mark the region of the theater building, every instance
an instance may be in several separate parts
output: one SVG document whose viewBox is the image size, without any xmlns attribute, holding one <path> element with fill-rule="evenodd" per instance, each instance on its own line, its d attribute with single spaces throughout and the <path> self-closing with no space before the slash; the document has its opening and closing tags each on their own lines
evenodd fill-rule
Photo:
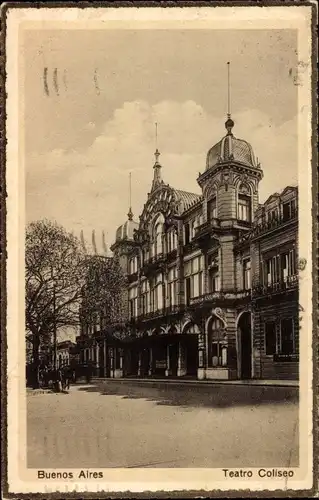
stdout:
<svg viewBox="0 0 319 500">
<path fill-rule="evenodd" d="M 298 347 L 299 343 L 297 254 L 298 246 L 298 188 L 289 186 L 281 192 L 272 194 L 262 206 L 258 198 L 259 185 L 263 177 L 263 171 L 249 143 L 233 135 L 234 122 L 228 116 L 225 136 L 208 151 L 205 169 L 196 179 L 201 190 L 201 195 L 176 189 L 165 183 L 159 153 L 156 149 L 152 185 L 138 222 L 134 221 L 131 209 L 125 223 L 118 228 L 112 249 L 114 257 L 119 259 L 128 279 L 126 329 L 126 335 L 120 338 L 101 331 L 96 342 L 92 338 L 87 339 L 91 347 L 81 339 L 82 349 L 96 361 L 98 375 L 122 377 L 189 377 L 220 380 L 239 379 L 298 379 Z"/>
</svg>

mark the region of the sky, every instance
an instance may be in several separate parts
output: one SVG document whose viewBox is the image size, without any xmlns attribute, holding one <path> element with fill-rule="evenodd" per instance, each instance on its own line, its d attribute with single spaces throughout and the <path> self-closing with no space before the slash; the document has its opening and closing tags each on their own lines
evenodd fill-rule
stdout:
<svg viewBox="0 0 319 500">
<path fill-rule="evenodd" d="M 265 174 L 259 189 L 261 203 L 271 194 L 297 182 L 297 86 L 293 83 L 297 65 L 297 33 L 292 30 L 109 30 L 43 30 L 24 30 L 20 38 L 20 54 L 25 67 L 23 84 L 21 88 L 25 104 L 24 111 L 26 186 L 26 222 L 46 217 L 55 220 L 78 236 L 82 230 L 88 240 L 95 229 L 99 246 L 99 236 L 104 230 L 109 247 L 114 240 L 116 228 L 126 220 L 129 206 L 129 173 L 132 173 L 132 208 L 136 221 L 140 215 L 152 182 L 155 146 L 155 121 L 158 125 L 157 145 L 161 153 L 160 160 L 163 180 L 176 188 L 201 193 L 196 181 L 198 173 L 204 171 L 207 151 L 225 135 L 224 123 L 227 111 L 227 61 L 231 61 L 231 110 L 234 123 L 233 135 L 250 142 Z"/>
</svg>

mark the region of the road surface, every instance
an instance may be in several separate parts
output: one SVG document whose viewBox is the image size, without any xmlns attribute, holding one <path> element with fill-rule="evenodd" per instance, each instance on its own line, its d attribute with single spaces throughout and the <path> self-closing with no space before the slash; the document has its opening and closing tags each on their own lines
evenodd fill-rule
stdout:
<svg viewBox="0 0 319 500">
<path fill-rule="evenodd" d="M 284 467 L 298 466 L 298 402 L 271 401 L 267 397 L 253 403 L 240 400 L 233 404 L 232 391 L 239 391 L 236 387 L 226 387 L 221 401 L 217 389 L 208 396 L 195 388 L 180 387 L 163 390 L 155 387 L 141 387 L 119 386 L 107 381 L 102 389 L 94 384 L 71 387 L 69 394 L 32 394 L 27 396 L 28 442 L 28 468 L 93 468 L 126 467 Z"/>
</svg>

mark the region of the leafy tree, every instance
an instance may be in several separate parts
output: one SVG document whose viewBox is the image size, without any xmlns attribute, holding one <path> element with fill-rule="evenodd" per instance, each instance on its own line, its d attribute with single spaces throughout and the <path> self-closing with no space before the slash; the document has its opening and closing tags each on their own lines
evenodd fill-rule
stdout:
<svg viewBox="0 0 319 500">
<path fill-rule="evenodd" d="M 54 330 L 64 326 L 78 325 L 78 309 L 82 294 L 82 289 L 84 282 L 86 259 L 79 240 L 57 223 L 46 220 L 41 220 L 28 224 L 26 232 L 25 259 L 26 271 L 26 318 L 27 340 L 32 344 L 32 365 L 34 377 L 34 387 L 38 386 L 39 351 L 42 344 L 48 341 Z"/>
<path fill-rule="evenodd" d="M 127 286 L 126 278 L 117 259 L 112 257 L 97 256 L 93 256 L 87 260 L 85 284 L 83 288 L 83 297 L 80 311 L 80 315 L 82 327 L 85 332 L 94 331 L 98 328 L 105 331 L 110 331 L 118 328 L 123 329 L 127 318 Z"/>
</svg>

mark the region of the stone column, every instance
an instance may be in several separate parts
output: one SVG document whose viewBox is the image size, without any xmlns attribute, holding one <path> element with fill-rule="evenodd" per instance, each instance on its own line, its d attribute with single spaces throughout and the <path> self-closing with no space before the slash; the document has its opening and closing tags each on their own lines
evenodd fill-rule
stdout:
<svg viewBox="0 0 319 500">
<path fill-rule="evenodd" d="M 203 279 L 203 294 L 205 294 L 209 292 L 209 285 L 208 266 L 208 261 L 207 254 L 205 253 L 203 253 L 204 260 Z"/>
<path fill-rule="evenodd" d="M 150 348 L 149 349 L 149 366 L 148 375 L 150 376 L 152 375 L 153 365 L 153 351 L 152 347 Z"/>
<path fill-rule="evenodd" d="M 183 376 L 187 374 L 185 359 L 185 349 L 182 344 L 183 343 L 179 342 L 178 347 L 178 363 L 177 376 Z"/>
<path fill-rule="evenodd" d="M 167 358 L 166 365 L 165 376 L 167 376 L 171 375 L 170 360 L 170 345 L 167 345 Z"/>
</svg>

